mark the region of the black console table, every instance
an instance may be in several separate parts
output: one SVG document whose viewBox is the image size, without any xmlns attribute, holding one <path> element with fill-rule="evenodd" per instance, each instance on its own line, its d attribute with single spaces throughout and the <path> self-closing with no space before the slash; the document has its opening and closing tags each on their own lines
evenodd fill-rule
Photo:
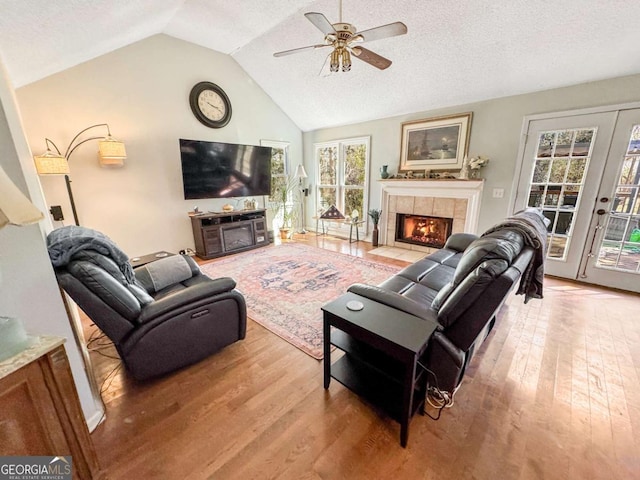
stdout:
<svg viewBox="0 0 640 480">
<path fill-rule="evenodd" d="M 266 213 L 264 209 L 227 212 L 202 213 L 190 215 L 194 238 L 196 254 L 203 259 L 210 259 L 263 246 L 269 243 L 267 230 Z"/>
<path fill-rule="evenodd" d="M 348 293 L 322 307 L 324 322 L 324 388 L 328 389 L 332 377 L 356 393 L 382 408 L 401 425 L 400 443 L 406 448 L 410 419 L 417 410 L 423 413 L 427 381 L 426 374 L 417 364 L 425 355 L 429 339 L 438 326 L 435 322 L 422 319 L 352 293 Z M 330 355 L 331 344 L 346 353 L 332 365 Z M 347 304 L 352 301 L 361 302 L 365 307 L 359 311 L 348 310 Z"/>
</svg>

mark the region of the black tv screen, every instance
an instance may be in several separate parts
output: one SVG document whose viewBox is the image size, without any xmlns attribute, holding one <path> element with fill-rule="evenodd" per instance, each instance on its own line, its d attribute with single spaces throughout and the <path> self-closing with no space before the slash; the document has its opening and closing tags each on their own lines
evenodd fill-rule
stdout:
<svg viewBox="0 0 640 480">
<path fill-rule="evenodd" d="M 271 186 L 271 147 L 234 144 L 215 142 L 180 139 L 180 147 L 184 193 L 185 199 L 221 198 L 269 195 Z"/>
</svg>

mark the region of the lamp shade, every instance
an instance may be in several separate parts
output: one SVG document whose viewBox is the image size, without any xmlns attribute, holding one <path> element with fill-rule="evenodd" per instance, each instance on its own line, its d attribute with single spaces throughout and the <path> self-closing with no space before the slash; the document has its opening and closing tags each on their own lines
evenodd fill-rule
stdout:
<svg viewBox="0 0 640 480">
<path fill-rule="evenodd" d="M 296 169 L 296 171 L 294 177 L 297 178 L 308 178 L 308 176 L 302 164 L 299 164 Z"/>
<path fill-rule="evenodd" d="M 99 142 L 99 159 L 100 165 L 114 167 L 123 166 L 126 158 L 126 151 L 124 143 L 117 140 L 109 135 Z"/>
<path fill-rule="evenodd" d="M 3 169 L 0 166 L 0 229 L 9 224 L 21 226 L 34 223 L 42 219 L 43 215 L 18 188 L 11 180 Z"/>
<path fill-rule="evenodd" d="M 70 171 L 68 161 L 62 155 L 54 153 L 48 148 L 44 154 L 34 157 L 36 167 L 38 175 L 54 175 L 69 174 Z"/>
</svg>

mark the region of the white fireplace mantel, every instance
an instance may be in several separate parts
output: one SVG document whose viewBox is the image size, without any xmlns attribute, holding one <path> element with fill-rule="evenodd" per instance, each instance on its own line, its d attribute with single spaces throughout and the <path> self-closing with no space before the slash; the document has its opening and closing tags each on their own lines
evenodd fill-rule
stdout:
<svg viewBox="0 0 640 480">
<path fill-rule="evenodd" d="M 384 236 L 387 231 L 387 222 L 389 222 L 389 201 L 391 196 L 422 197 L 457 199 L 467 199 L 466 215 L 464 222 L 464 231 L 468 233 L 477 233 L 481 200 L 484 183 L 483 179 L 477 180 L 434 180 L 392 179 L 390 180 L 379 180 L 378 182 L 382 189 L 381 206 L 383 213 L 381 221 L 381 232 Z"/>
</svg>

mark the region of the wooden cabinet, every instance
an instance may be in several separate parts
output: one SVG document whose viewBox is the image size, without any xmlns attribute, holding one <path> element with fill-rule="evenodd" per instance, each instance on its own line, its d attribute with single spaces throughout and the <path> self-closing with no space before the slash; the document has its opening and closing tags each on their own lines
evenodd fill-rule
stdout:
<svg viewBox="0 0 640 480">
<path fill-rule="evenodd" d="M 223 213 L 196 214 L 191 217 L 196 253 L 200 258 L 207 259 L 213 258 L 266 245 L 269 243 L 267 230 L 266 213 L 264 209 Z"/>
<path fill-rule="evenodd" d="M 72 456 L 74 478 L 83 479 L 94 478 L 99 471 L 97 458 L 81 408 L 67 357 L 62 344 L 64 340 L 56 337 L 38 337 L 27 350 L 0 363 L 0 455 L 18 456 L 33 455 Z"/>
</svg>

